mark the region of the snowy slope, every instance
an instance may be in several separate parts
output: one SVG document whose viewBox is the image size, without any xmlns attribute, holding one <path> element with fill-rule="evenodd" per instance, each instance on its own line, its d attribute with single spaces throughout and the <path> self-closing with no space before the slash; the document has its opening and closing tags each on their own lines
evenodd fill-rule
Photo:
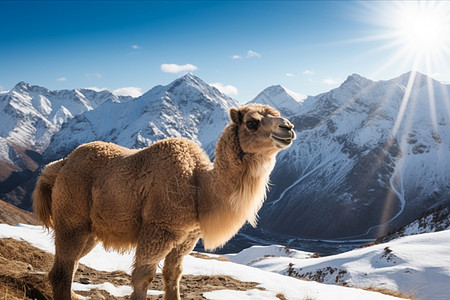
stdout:
<svg viewBox="0 0 450 300">
<path fill-rule="evenodd" d="M 386 242 L 400 237 L 419 234 L 426 233 L 436 232 L 444 230 L 450 230 L 450 210 L 448 207 L 444 208 L 439 207 L 432 211 L 425 213 L 419 218 L 413 222 L 405 226 L 399 228 L 394 231 L 390 232 L 389 234 L 378 239 L 381 242 Z"/>
<path fill-rule="evenodd" d="M 229 108 L 239 105 L 234 100 L 221 93 L 192 74 L 188 74 L 165 86 L 156 86 L 140 97 L 125 103 L 115 103 L 111 102 L 105 103 L 95 110 L 87 112 L 68 121 L 59 132 L 55 134 L 50 145 L 44 154 L 46 162 L 69 154 L 78 145 L 95 140 L 110 141 L 131 148 L 139 148 L 147 146 L 158 140 L 168 137 L 186 137 L 202 145 L 208 154 L 212 155 L 217 139 L 225 125 L 229 122 L 228 113 Z"/>
<path fill-rule="evenodd" d="M 230 261 L 242 264 L 248 265 L 252 263 L 260 260 L 267 257 L 286 257 L 300 259 L 304 259 L 309 258 L 314 255 L 313 253 L 292 249 L 285 246 L 276 245 L 272 245 L 266 246 L 255 245 L 255 246 L 250 247 L 243 250 L 238 253 L 227 254 L 225 255 Z"/>
<path fill-rule="evenodd" d="M 277 233 L 312 238 L 348 238 L 375 237 L 393 228 L 407 224 L 418 218 L 423 212 L 439 205 L 449 206 L 450 200 L 450 172 L 450 100 L 450 85 L 443 84 L 421 74 L 408 73 L 392 80 L 375 82 L 355 74 L 351 76 L 338 88 L 305 101 L 299 112 L 289 117 L 295 126 L 297 138 L 289 149 L 279 154 L 276 167 L 271 177 L 273 187 L 260 214 L 260 223 L 264 229 Z"/>
<path fill-rule="evenodd" d="M 240 261 L 244 264 L 264 270 L 292 276 L 310 279 L 329 284 L 335 284 L 351 286 L 385 288 L 402 292 L 406 294 L 413 293 L 414 297 L 421 299 L 445 300 L 450 299 L 450 258 L 447 253 L 450 246 L 450 230 L 440 232 L 423 234 L 400 238 L 386 243 L 363 248 L 332 256 L 320 258 L 270 257 L 262 257 L 258 260 L 248 261 Z M 233 257 L 228 256 L 232 261 Z"/>
<path fill-rule="evenodd" d="M 367 300 L 398 299 L 394 297 L 367 291 L 305 281 L 252 267 L 229 262 L 197 258 L 190 256 L 186 256 L 183 264 L 184 274 L 203 275 L 227 275 L 239 280 L 258 282 L 262 290 L 255 289 L 244 291 L 220 290 L 202 294 L 207 299 L 224 299 L 228 300 L 239 299 L 280 299 L 275 296 L 281 292 L 287 299 L 294 300 L 313 299 L 320 300 L 363 299 Z M 10 237 L 27 241 L 37 247 L 46 251 L 53 252 L 53 244 L 51 236 L 40 226 L 22 225 L 11 226 L 0 223 L 0 238 Z M 123 270 L 129 273 L 133 262 L 132 254 L 120 255 L 114 252 L 105 252 L 101 246 L 97 246 L 93 251 L 79 261 L 95 269 L 108 271 Z M 89 288 L 95 288 L 104 289 L 116 296 L 123 296 L 131 293 L 131 288 L 127 286 L 116 286 L 107 283 L 87 286 L 79 283 L 74 283 L 74 290 L 85 290 Z M 149 290 L 149 294 L 157 295 L 162 292 Z"/>
</svg>

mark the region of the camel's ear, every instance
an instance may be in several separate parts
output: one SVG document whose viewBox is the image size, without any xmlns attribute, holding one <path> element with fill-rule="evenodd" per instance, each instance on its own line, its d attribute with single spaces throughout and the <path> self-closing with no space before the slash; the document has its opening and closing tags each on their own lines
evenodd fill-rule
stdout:
<svg viewBox="0 0 450 300">
<path fill-rule="evenodd" d="M 231 108 L 230 111 L 230 117 L 231 121 L 238 125 L 240 125 L 242 122 L 242 116 L 239 110 L 235 108 Z"/>
</svg>

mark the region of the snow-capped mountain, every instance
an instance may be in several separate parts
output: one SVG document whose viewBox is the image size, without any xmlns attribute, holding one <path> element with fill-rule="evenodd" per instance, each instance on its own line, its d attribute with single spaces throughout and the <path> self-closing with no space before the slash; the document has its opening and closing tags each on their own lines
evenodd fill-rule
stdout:
<svg viewBox="0 0 450 300">
<path fill-rule="evenodd" d="M 215 144 L 221 132 L 229 121 L 228 109 L 239 105 L 236 101 L 221 93 L 215 88 L 207 84 L 192 74 L 188 74 L 165 86 L 156 86 L 140 97 L 124 103 L 106 102 L 96 109 L 85 113 L 70 120 L 53 136 L 51 144 L 44 153 L 44 160 L 49 161 L 65 156 L 73 150 L 80 144 L 96 140 L 110 141 L 131 148 L 140 148 L 145 147 L 158 140 L 168 137 L 186 137 L 200 144 L 209 155 L 213 155 Z"/>
<path fill-rule="evenodd" d="M 26 206 L 22 205 L 25 196 L 29 198 L 29 190 L 33 188 L 33 184 L 29 184 L 27 188 L 22 187 L 18 189 L 16 187 L 29 181 L 42 159 L 41 154 L 47 148 L 54 133 L 60 130 L 63 123 L 72 118 L 87 111 L 95 109 L 103 102 L 113 102 L 128 101 L 132 98 L 117 96 L 108 91 L 96 91 L 89 89 L 61 90 L 53 91 L 42 87 L 20 82 L 11 91 L 0 93 L 0 197 L 24 208 L 30 208 L 28 198 Z M 15 189 L 16 190 L 12 195 L 4 196 Z"/>
<path fill-rule="evenodd" d="M 267 104 L 275 108 L 282 113 L 283 116 L 289 117 L 295 114 L 300 112 L 305 106 L 314 101 L 314 97 L 302 95 L 289 90 L 284 87 L 280 85 L 274 85 L 265 89 L 254 98 L 250 103 L 256 103 Z"/>
<path fill-rule="evenodd" d="M 422 213 L 440 205 L 447 208 L 450 203 L 450 126 L 450 87 L 419 73 L 408 73 L 392 80 L 375 82 L 355 74 L 350 76 L 339 88 L 316 96 L 302 96 L 279 86 L 271 86 L 259 94 L 252 102 L 266 103 L 277 108 L 294 123 L 297 137 L 293 145 L 277 157 L 277 164 L 271 177 L 271 190 L 261 211 L 259 225 L 264 231 L 253 231 L 257 241 L 264 240 L 268 233 L 271 237 L 334 238 L 358 239 L 380 235 L 394 228 L 408 224 L 418 218 Z M 51 91 L 21 83 L 9 92 L 0 94 L 0 110 L 1 118 L 0 152 L 18 169 L 20 164 L 33 164 L 34 168 L 23 166 L 33 171 L 40 160 L 39 153 L 44 148 L 44 163 L 65 156 L 80 144 L 95 140 L 111 141 L 127 147 L 136 148 L 147 146 L 159 139 L 176 136 L 187 137 L 199 143 L 212 157 L 216 140 L 228 121 L 228 109 L 239 104 L 190 73 L 165 86 L 156 86 L 140 97 L 133 99 L 120 99 L 106 91 L 99 93 L 89 90 Z M 14 198 L 27 198 L 34 184 L 15 189 Z M 0 189 L 6 185 L 11 192 L 15 180 L 0 182 Z M 33 177 L 27 172 L 20 182 Z M 21 207 L 30 209 L 29 199 Z M 24 142 L 28 148 L 14 146 Z M 17 159 L 26 155 L 29 160 Z"/>
<path fill-rule="evenodd" d="M 17 118 L 6 116 L 5 120 L 19 120 L 2 122 L 5 139 L 0 139 L 0 151 L 4 154 L 0 159 L 0 164 L 6 165 L 9 161 L 15 169 L 11 168 L 0 183 L 0 196 L 5 200 L 13 203 L 25 209 L 31 209 L 30 195 L 34 185 L 26 181 L 36 179 L 32 173 L 38 166 L 36 161 L 42 164 L 67 155 L 80 144 L 96 140 L 110 141 L 131 148 L 145 147 L 157 140 L 167 137 L 183 136 L 198 142 L 212 156 L 215 148 L 215 144 L 222 130 L 229 121 L 228 114 L 229 107 L 238 106 L 236 101 L 221 93 L 192 74 L 188 74 L 165 86 L 156 86 L 138 98 L 118 97 L 107 91 L 96 92 L 92 90 L 52 91 L 42 88 L 20 83 L 3 98 L 1 103 L 6 107 L 9 102 L 14 102 L 20 113 L 10 113 Z M 17 152 L 30 154 L 33 159 L 23 154 L 33 166 L 23 167 L 21 172 L 9 173 L 21 169 L 17 167 L 24 159 L 19 160 L 20 155 L 12 155 Z M 30 150 L 15 150 L 20 142 Z M 6 125 L 18 123 L 17 129 Z M 43 161 L 39 153 L 45 150 Z M 17 137 L 13 140 L 10 136 Z"/>
<path fill-rule="evenodd" d="M 2 179 L 8 177 L 11 171 L 32 170 L 37 167 L 35 158 L 46 149 L 50 142 L 51 136 L 60 129 L 63 123 L 77 115 L 96 108 L 105 101 L 114 102 L 127 101 L 129 97 L 119 97 L 107 91 L 98 92 L 88 89 L 81 89 L 52 91 L 42 87 L 20 82 L 9 92 L 0 94 L 0 163 L 4 170 L 0 175 Z"/>
<path fill-rule="evenodd" d="M 77 115 L 96 108 L 105 101 L 120 102 L 119 97 L 107 91 L 98 92 L 88 89 L 83 89 L 52 91 L 42 87 L 30 85 L 21 81 L 12 90 L 7 93 L 0 95 L 0 114 L 2 121 L 0 124 L 0 136 L 9 142 L 22 147 L 28 147 L 36 151 L 43 151 L 48 145 L 53 134 L 58 131 L 63 123 Z"/>
<path fill-rule="evenodd" d="M 392 80 L 375 82 L 355 74 L 350 76 L 340 87 L 315 97 L 296 114 L 289 118 L 295 126 L 297 138 L 289 149 L 279 154 L 277 165 L 271 177 L 272 190 L 260 214 L 260 226 L 272 232 L 312 238 L 344 238 L 375 237 L 393 228 L 407 224 L 418 218 L 421 213 L 439 205 L 448 206 L 450 202 L 450 125 L 450 100 L 450 85 L 442 84 L 420 73 L 409 73 Z"/>
</svg>

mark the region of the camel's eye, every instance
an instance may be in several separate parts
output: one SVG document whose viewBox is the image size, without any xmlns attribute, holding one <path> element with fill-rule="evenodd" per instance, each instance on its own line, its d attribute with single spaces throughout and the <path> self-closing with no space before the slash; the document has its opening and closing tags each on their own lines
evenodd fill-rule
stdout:
<svg viewBox="0 0 450 300">
<path fill-rule="evenodd" d="M 246 122 L 246 125 L 249 130 L 257 130 L 257 129 L 259 125 L 259 121 L 257 120 L 251 120 Z"/>
</svg>

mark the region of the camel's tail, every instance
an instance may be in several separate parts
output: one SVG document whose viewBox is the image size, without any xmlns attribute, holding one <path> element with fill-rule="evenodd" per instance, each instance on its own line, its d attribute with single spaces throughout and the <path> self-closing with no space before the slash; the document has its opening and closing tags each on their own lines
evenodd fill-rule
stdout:
<svg viewBox="0 0 450 300">
<path fill-rule="evenodd" d="M 66 161 L 64 158 L 60 160 L 56 161 L 49 164 L 43 169 L 41 174 L 37 181 L 35 189 L 33 193 L 33 208 L 34 212 L 43 223 L 46 228 L 53 227 L 53 223 L 51 215 L 52 193 L 52 189 L 57 176 L 61 168 L 65 165 Z"/>
</svg>

